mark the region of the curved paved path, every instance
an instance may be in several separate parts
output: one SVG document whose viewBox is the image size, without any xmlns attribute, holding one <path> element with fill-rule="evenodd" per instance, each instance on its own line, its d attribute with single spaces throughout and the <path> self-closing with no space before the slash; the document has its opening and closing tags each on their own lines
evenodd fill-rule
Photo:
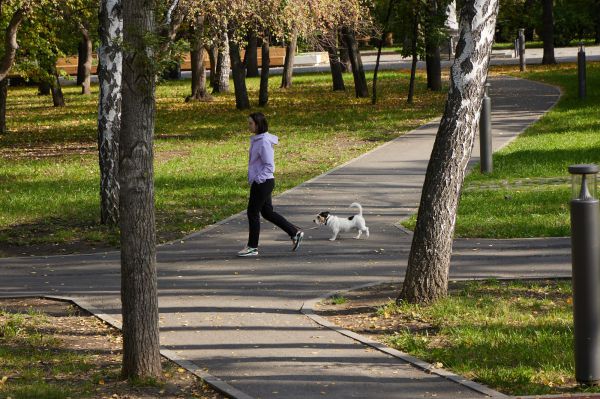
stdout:
<svg viewBox="0 0 600 399">
<path fill-rule="evenodd" d="M 261 257 L 239 259 L 232 255 L 244 244 L 247 234 L 245 214 L 238 215 L 174 244 L 161 247 L 158 254 L 161 324 L 161 341 L 168 354 L 185 360 L 184 364 L 200 373 L 207 372 L 225 382 L 239 398 L 352 398 L 483 397 L 482 393 L 433 374 L 424 372 L 403 361 L 365 346 L 351 339 L 319 326 L 299 312 L 304 302 L 329 292 L 375 281 L 398 279 L 403 276 L 411 238 L 394 224 L 414 211 L 418 202 L 422 183 L 437 126 L 430 123 L 349 163 L 283 194 L 275 200 L 276 207 L 295 223 L 305 227 L 307 236 L 300 251 L 291 254 L 289 239 L 266 224 L 261 239 Z M 2 275 L 0 286 L 2 295 L 48 294 L 75 298 L 116 321 L 120 318 L 118 253 L 52 257 L 11 258 L 0 260 Z M 451 277 L 504 276 L 570 276 L 569 242 L 566 238 L 545 240 L 460 240 L 455 243 Z M 559 90 L 546 85 L 512 78 L 492 79 L 494 146 L 500 147 L 538 118 L 558 100 Z M 348 235 L 333 243 L 327 241 L 328 231 L 310 228 L 313 215 L 326 208 L 340 214 L 351 214 L 347 207 L 353 200 L 362 203 L 371 233 L 370 240 L 351 240 Z"/>
</svg>

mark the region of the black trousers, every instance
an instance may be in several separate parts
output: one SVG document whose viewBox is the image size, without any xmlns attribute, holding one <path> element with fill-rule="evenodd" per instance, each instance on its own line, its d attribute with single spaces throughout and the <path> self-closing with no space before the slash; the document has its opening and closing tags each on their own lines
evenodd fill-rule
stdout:
<svg viewBox="0 0 600 399">
<path fill-rule="evenodd" d="M 273 210 L 271 195 L 275 185 L 274 179 L 269 179 L 260 184 L 255 182 L 251 183 L 250 196 L 247 209 L 247 213 L 249 224 L 249 230 L 248 247 L 257 248 L 260 234 L 260 215 L 286 232 L 290 237 L 294 237 L 298 230 L 298 228 L 290 223 L 282 216 Z"/>
</svg>

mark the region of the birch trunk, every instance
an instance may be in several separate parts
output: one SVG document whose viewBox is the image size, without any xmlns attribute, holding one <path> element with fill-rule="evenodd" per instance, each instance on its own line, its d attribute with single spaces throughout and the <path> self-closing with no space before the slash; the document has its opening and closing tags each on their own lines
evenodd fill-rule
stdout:
<svg viewBox="0 0 600 399">
<path fill-rule="evenodd" d="M 229 91 L 230 58 L 229 51 L 229 43 L 228 34 L 225 29 L 221 34 L 218 49 L 218 54 L 217 58 L 215 79 L 213 89 L 213 93 L 228 93 Z"/>
<path fill-rule="evenodd" d="M 80 84 L 82 88 L 82 95 L 87 95 L 91 94 L 91 87 L 90 89 L 91 81 L 92 55 L 93 48 L 92 41 L 88 29 L 81 25 L 80 30 L 82 34 L 82 53 L 81 68 L 78 68 L 78 75 L 77 79 L 80 80 Z"/>
<path fill-rule="evenodd" d="M 471 155 L 475 135 L 478 129 L 479 118 L 493 40 L 498 9 L 498 0 L 468 0 L 461 11 L 460 34 L 455 60 L 451 68 L 448 98 L 429 162 L 422 193 L 417 222 L 408 261 L 407 271 L 398 301 L 407 301 L 413 303 L 430 303 L 447 295 L 450 260 L 457 208 L 467 165 Z"/>
<path fill-rule="evenodd" d="M 155 225 L 153 173 L 153 142 L 155 107 L 155 74 L 153 70 L 153 51 L 145 38 L 155 35 L 154 0 L 125 0 L 123 4 L 123 40 L 124 46 L 123 63 L 122 112 L 119 157 L 121 251 L 121 292 L 123 327 L 123 354 L 122 377 L 130 379 L 161 378 L 159 342 Z"/>
<path fill-rule="evenodd" d="M 122 35 L 121 0 L 102 0 L 100 5 L 99 20 L 99 31 L 100 45 L 98 49 L 99 64 L 98 68 L 99 90 L 98 129 L 98 143 L 100 176 L 101 224 L 117 225 L 119 217 L 119 191 L 118 172 L 119 138 L 121 123 L 121 92 L 122 70 L 122 54 L 120 46 Z"/>
</svg>

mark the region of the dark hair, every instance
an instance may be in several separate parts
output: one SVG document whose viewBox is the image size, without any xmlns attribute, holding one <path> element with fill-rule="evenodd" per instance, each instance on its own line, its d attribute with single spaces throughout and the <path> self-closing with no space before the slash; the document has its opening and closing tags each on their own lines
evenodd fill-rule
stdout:
<svg viewBox="0 0 600 399">
<path fill-rule="evenodd" d="M 268 131 L 268 124 L 266 118 L 263 113 L 257 112 L 258 113 L 253 113 L 248 116 L 256 123 L 257 129 L 256 134 L 259 134 L 264 133 Z"/>
</svg>

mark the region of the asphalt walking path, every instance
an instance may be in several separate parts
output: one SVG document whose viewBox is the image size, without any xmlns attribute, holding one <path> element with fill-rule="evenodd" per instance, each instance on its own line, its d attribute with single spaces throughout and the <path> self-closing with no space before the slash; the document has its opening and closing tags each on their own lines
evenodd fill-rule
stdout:
<svg viewBox="0 0 600 399">
<path fill-rule="evenodd" d="M 427 372 L 403 359 L 380 351 L 318 324 L 300 312 L 302 305 L 328 293 L 378 281 L 400 280 L 404 274 L 411 236 L 396 226 L 398 222 L 415 211 L 438 123 L 429 123 L 346 164 L 280 195 L 273 201 L 277 210 L 306 231 L 306 237 L 300 250 L 292 254 L 289 237 L 267 223 L 263 223 L 259 257 L 237 258 L 234 254 L 246 243 L 247 224 L 244 212 L 182 240 L 160 247 L 158 255 L 161 341 L 165 353 L 232 395 L 241 398 L 417 398 L 422 397 L 455 398 L 502 396 L 484 387 L 459 383 L 442 371 Z M 48 295 L 73 298 L 96 313 L 118 325 L 120 317 L 120 276 L 118 252 L 83 255 L 1 259 L 1 295 Z M 568 239 L 460 240 L 455 241 L 451 278 L 570 276 L 570 245 Z M 555 87 L 514 78 L 491 78 L 492 87 L 494 147 L 501 147 L 538 118 L 556 102 L 560 94 Z M 371 235 L 369 239 L 354 240 L 348 232 L 335 242 L 327 241 L 330 232 L 311 223 L 315 213 L 325 210 L 344 216 L 354 213 L 347 206 L 354 201 L 362 203 Z M 478 145 L 476 141 L 473 158 L 477 157 Z"/>
</svg>

